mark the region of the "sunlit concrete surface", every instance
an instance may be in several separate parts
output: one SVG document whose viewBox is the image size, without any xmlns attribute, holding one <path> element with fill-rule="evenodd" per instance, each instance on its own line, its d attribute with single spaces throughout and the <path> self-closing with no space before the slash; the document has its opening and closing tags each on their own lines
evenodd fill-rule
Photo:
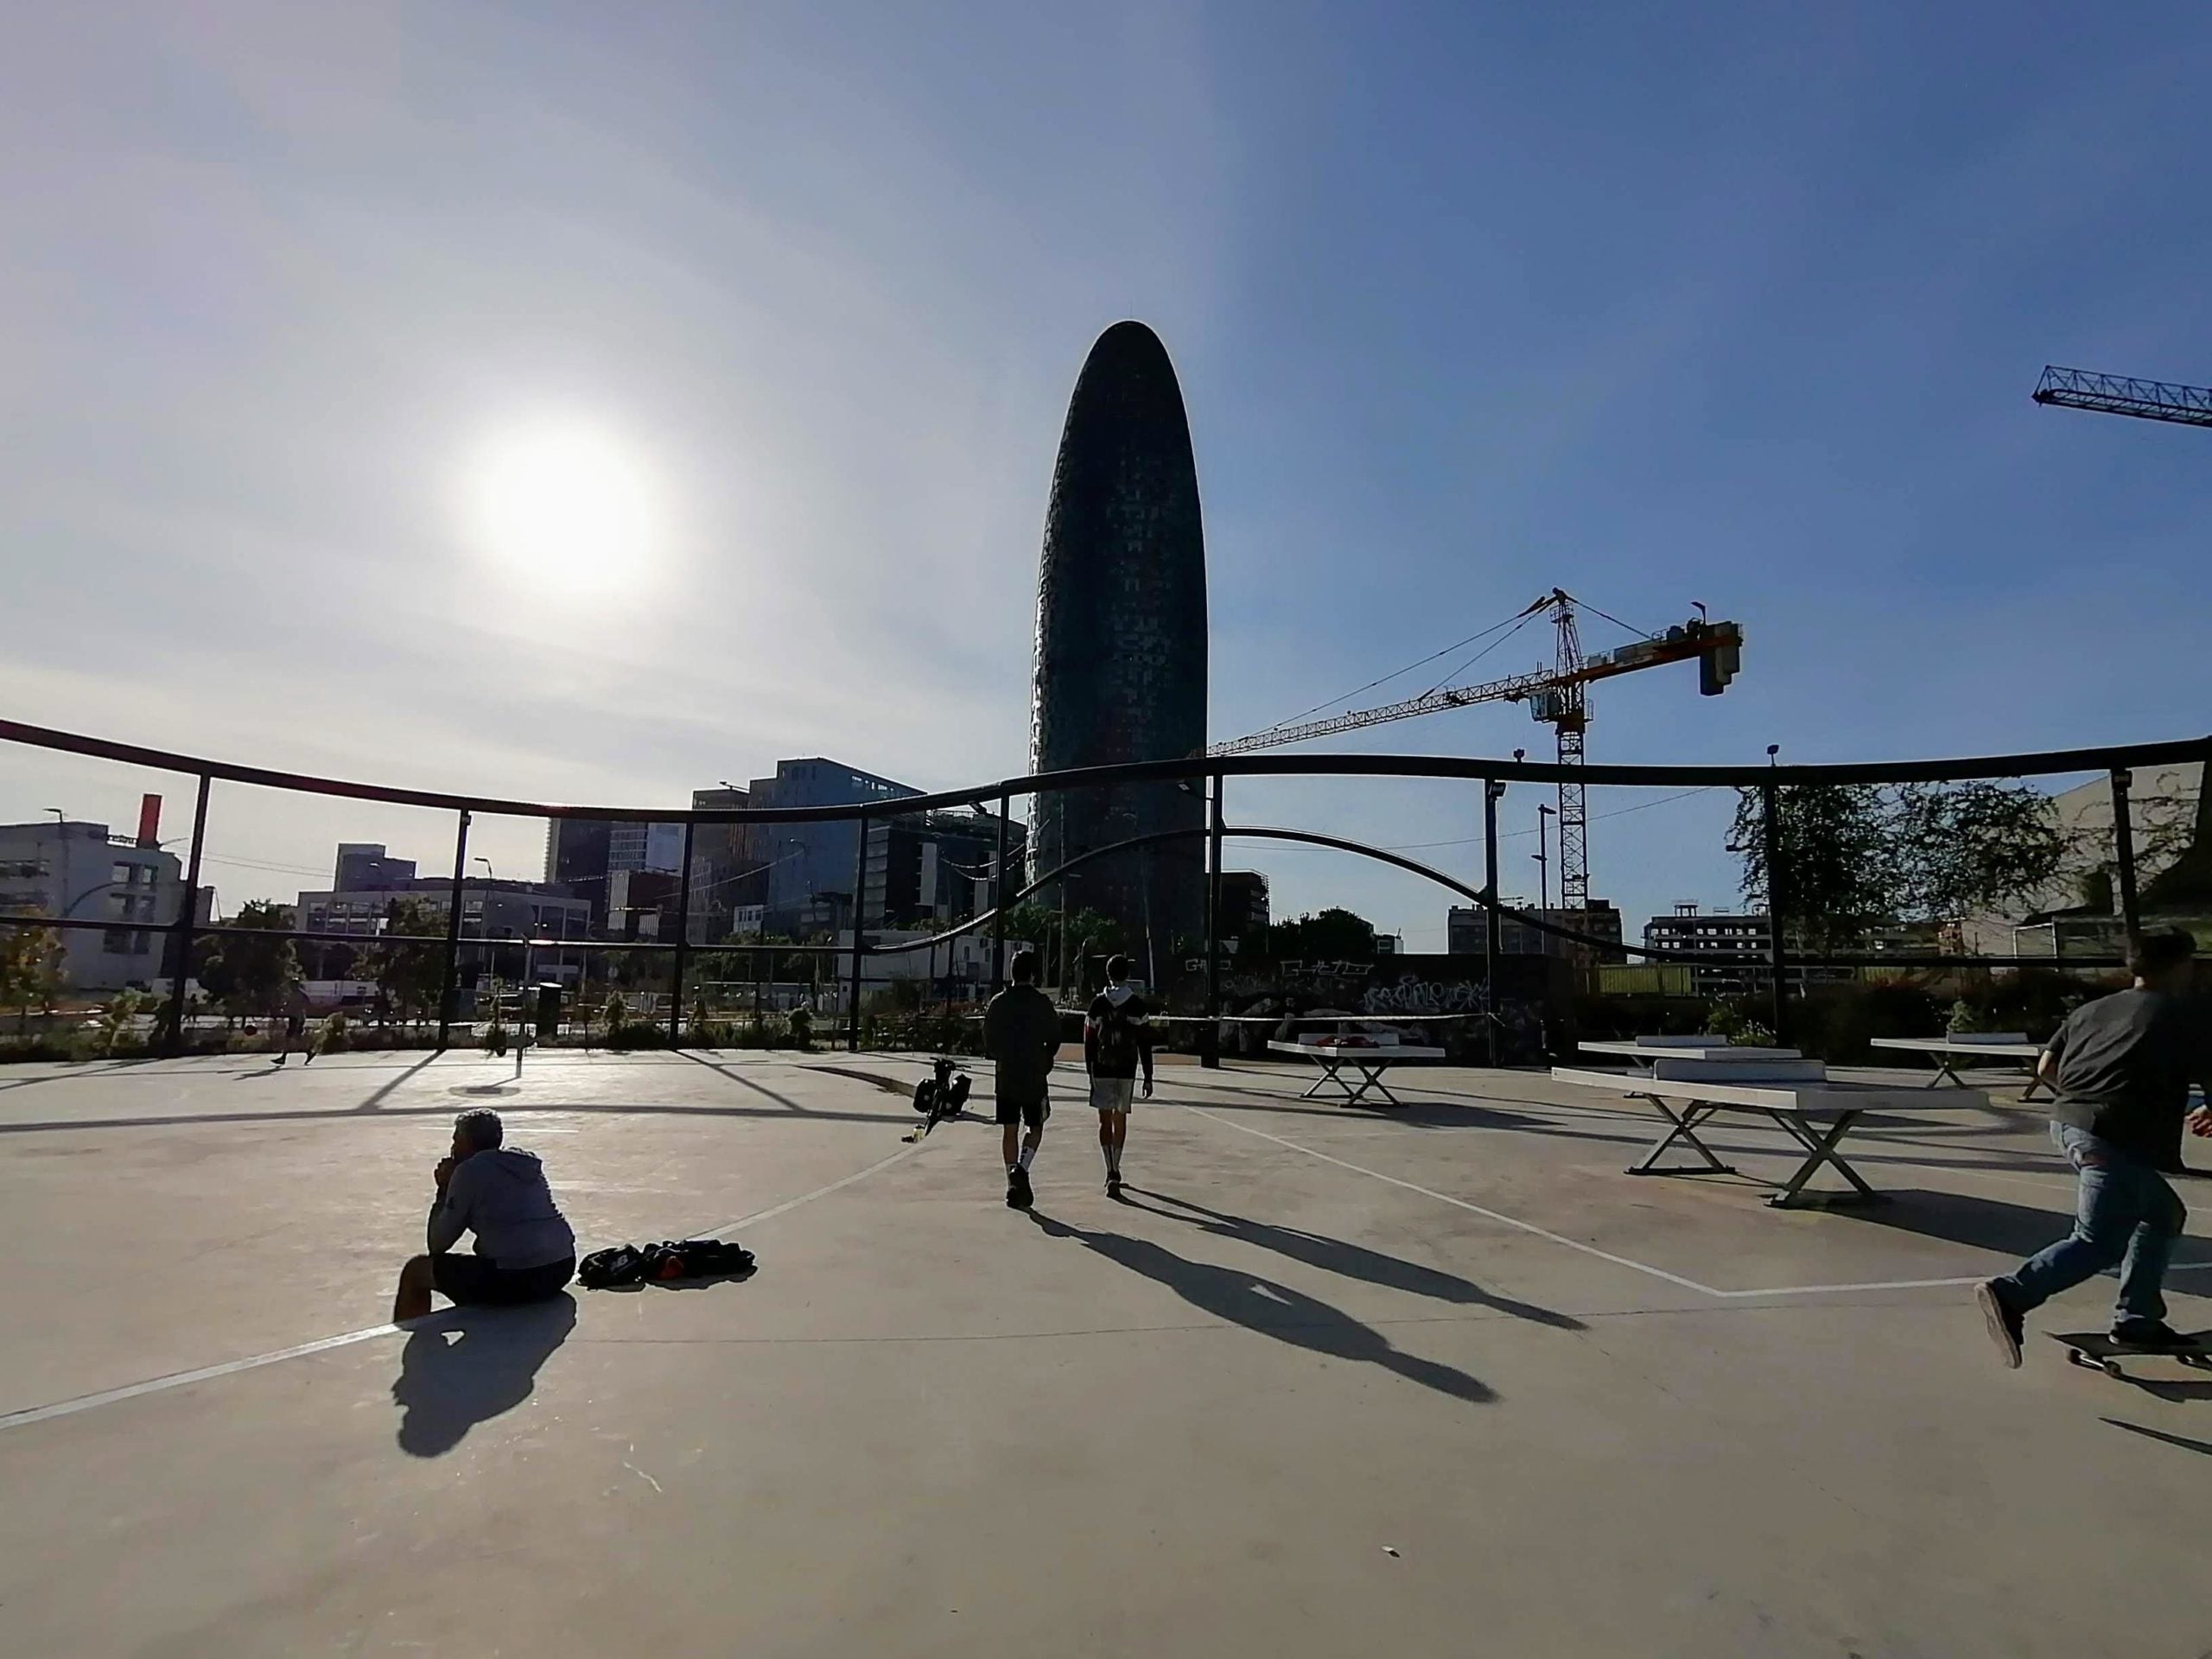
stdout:
<svg viewBox="0 0 2212 1659">
<path fill-rule="evenodd" d="M 340 1055 L 277 1071 L 258 1058 L 0 1070 L 0 1648 L 26 1655 L 2197 1655 L 2212 1647 L 2202 1553 L 2212 1523 L 2212 1377 L 2152 1361 L 2139 1386 L 2075 1369 L 2040 1335 L 2018 1374 L 1998 1367 L 1962 1286 L 2064 1230 L 2071 1187 L 2033 1109 L 1931 1109 L 1889 1118 L 1846 1150 L 1891 1202 L 1867 1211 L 1772 1211 L 1760 1199 L 1798 1160 L 1778 1132 L 1724 1118 L 1703 1131 L 1739 1176 L 1631 1179 L 1622 1173 L 1662 1126 L 1637 1104 L 1522 1073 L 1399 1070 L 1396 1114 L 1298 1101 L 1310 1071 L 1171 1065 L 1131 1122 L 1127 1204 L 1106 1198 L 1090 1120 L 1067 1071 L 1027 1216 L 1004 1208 L 995 1127 L 963 1121 L 910 1147 L 912 1058 L 725 1053 L 583 1058 Z M 750 1281 L 573 1296 L 543 1309 L 437 1317 L 410 1333 L 380 1329 L 455 1111 L 478 1103 L 507 1113 L 512 1141 L 540 1150 L 586 1247 L 722 1227 L 759 1252 Z M 2175 1322 L 2212 1325 L 2202 1219 L 2182 1249 Z M 2100 1328 L 2109 1279 L 2046 1309 L 2039 1330 Z"/>
</svg>

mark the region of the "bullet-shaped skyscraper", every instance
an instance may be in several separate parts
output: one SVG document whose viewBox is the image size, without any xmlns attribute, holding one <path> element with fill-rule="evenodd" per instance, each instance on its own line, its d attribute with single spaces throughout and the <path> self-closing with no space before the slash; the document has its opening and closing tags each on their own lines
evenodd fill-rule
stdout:
<svg viewBox="0 0 2212 1659">
<path fill-rule="evenodd" d="M 1187 756 L 1205 747 L 1207 681 L 1206 581 L 1199 499 L 1188 425 L 1174 372 L 1160 340 L 1143 323 L 1120 321 L 1095 342 L 1075 385 L 1057 459 L 1040 563 L 1032 711 L 1032 766 L 1039 772 Z M 1204 840 L 1192 836 L 1089 864 L 1066 883 L 1068 908 L 1097 910 L 1116 922 L 1141 976 L 1161 981 L 1170 976 L 1175 947 L 1203 931 Z M 1126 785 L 1040 797 L 1030 842 L 1033 880 L 1073 855 L 1160 830 L 1202 828 L 1204 804 L 1195 780 L 1187 792 L 1173 785 Z M 1057 908 L 1063 895 L 1049 889 L 1037 897 Z"/>
</svg>

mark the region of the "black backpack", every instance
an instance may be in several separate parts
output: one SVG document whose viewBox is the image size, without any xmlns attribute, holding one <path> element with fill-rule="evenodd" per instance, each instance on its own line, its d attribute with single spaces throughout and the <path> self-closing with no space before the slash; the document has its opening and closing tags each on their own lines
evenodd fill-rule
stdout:
<svg viewBox="0 0 2212 1659">
<path fill-rule="evenodd" d="M 628 1287 L 648 1282 L 750 1273 L 756 1264 L 753 1254 L 735 1243 L 708 1239 L 658 1242 L 639 1248 L 626 1244 L 592 1252 L 579 1262 L 575 1281 L 586 1288 Z"/>
</svg>

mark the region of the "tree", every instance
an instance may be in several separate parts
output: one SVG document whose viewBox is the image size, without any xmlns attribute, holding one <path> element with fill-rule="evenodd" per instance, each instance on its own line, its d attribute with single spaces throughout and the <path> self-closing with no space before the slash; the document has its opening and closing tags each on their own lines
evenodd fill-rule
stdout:
<svg viewBox="0 0 2212 1659">
<path fill-rule="evenodd" d="M 1815 950 L 1834 950 L 1860 942 L 1873 923 L 1893 920 L 1950 921 L 2024 897 L 2050 883 L 2061 869 L 2066 848 L 2048 797 L 2029 786 L 1977 781 L 1957 785 L 1783 785 L 1776 787 L 1776 841 L 1783 868 L 1780 917 L 1787 933 Z M 1728 846 L 1743 860 L 1743 893 L 1772 912 L 1761 791 L 1740 790 Z"/>
<path fill-rule="evenodd" d="M 1342 907 L 1330 907 L 1270 926 L 1268 936 L 1268 953 L 1276 959 L 1370 960 L 1375 957 L 1376 930 L 1370 922 Z"/>
<path fill-rule="evenodd" d="M 394 1015 L 410 1022 L 435 1009 L 444 981 L 444 950 L 442 944 L 398 942 L 406 935 L 437 938 L 446 931 L 446 915 L 416 898 L 395 897 L 387 908 L 383 931 L 357 952 L 353 974 L 377 985 L 379 1022 L 387 1022 Z"/>
<path fill-rule="evenodd" d="M 64 979 L 63 952 L 55 930 L 21 925 L 0 927 L 0 1003 L 13 1005 L 18 1011 L 18 1035 L 27 1033 L 29 1012 L 35 1006 L 50 1013 L 58 999 Z"/>
<path fill-rule="evenodd" d="M 228 1020 L 245 1014 L 273 1013 L 285 988 L 299 976 L 298 963 L 292 940 L 254 938 L 249 934 L 225 933 L 209 937 L 196 974 L 204 992 L 219 1001 Z M 255 900 L 245 904 L 229 925 L 236 928 L 273 932 L 287 930 L 292 923 L 289 908 L 271 901 Z"/>
<path fill-rule="evenodd" d="M 1930 920 L 1956 920 L 1977 912 L 1993 911 L 2047 887 L 2058 874 L 2067 848 L 2049 797 L 2028 785 L 1977 781 L 1946 787 L 1905 785 L 1894 793 L 1895 828 L 1904 872 L 1899 907 L 1901 913 Z"/>
</svg>

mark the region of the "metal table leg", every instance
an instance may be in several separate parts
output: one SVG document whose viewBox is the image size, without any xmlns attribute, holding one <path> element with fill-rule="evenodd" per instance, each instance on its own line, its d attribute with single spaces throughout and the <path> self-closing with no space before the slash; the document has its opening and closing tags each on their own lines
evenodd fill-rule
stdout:
<svg viewBox="0 0 2212 1659">
<path fill-rule="evenodd" d="M 1382 1079 L 1389 1062 L 1386 1060 L 1373 1064 L 1354 1060 L 1351 1063 L 1362 1073 L 1363 1082 L 1359 1089 L 1348 1096 L 1347 1104 L 1358 1104 L 1370 1091 L 1377 1093 L 1391 1106 L 1402 1108 L 1403 1104 L 1388 1088 Z"/>
<path fill-rule="evenodd" d="M 1323 1076 L 1300 1098 L 1308 1099 L 1316 1097 L 1332 1084 L 1350 1102 L 1357 1101 L 1357 1094 L 1340 1076 L 1341 1068 L 1348 1063 L 1357 1065 L 1357 1062 L 1341 1056 L 1332 1060 L 1316 1056 L 1316 1062 L 1323 1067 Z"/>
<path fill-rule="evenodd" d="M 1955 1066 L 1953 1056 L 1940 1053 L 1936 1056 L 1939 1070 L 1925 1086 L 1931 1089 L 1940 1087 L 1947 1081 L 1953 1086 L 1962 1088 L 1967 1086 Z"/>
<path fill-rule="evenodd" d="M 1879 1202 L 1883 1197 L 1868 1185 L 1838 1154 L 1835 1148 L 1862 1114 L 1856 1110 L 1841 1111 L 1824 1135 L 1801 1114 L 1769 1108 L 1766 1113 L 1804 1147 L 1808 1155 L 1781 1190 L 1766 1201 L 1773 1207 L 1791 1207 L 1812 1175 L 1824 1165 L 1834 1167 L 1865 1200 Z"/>
<path fill-rule="evenodd" d="M 1653 1095 L 1631 1096 L 1651 1103 L 1672 1126 L 1637 1163 L 1630 1166 L 1625 1172 L 1631 1174 L 1699 1173 L 1736 1173 L 1735 1168 L 1722 1163 L 1694 1133 L 1696 1125 L 1714 1115 L 1718 1109 L 1696 1101 L 1689 1102 L 1679 1114 L 1664 1098 Z M 1704 1160 L 1704 1169 L 1658 1168 L 1656 1161 L 1677 1141 L 1685 1142 Z"/>
</svg>

